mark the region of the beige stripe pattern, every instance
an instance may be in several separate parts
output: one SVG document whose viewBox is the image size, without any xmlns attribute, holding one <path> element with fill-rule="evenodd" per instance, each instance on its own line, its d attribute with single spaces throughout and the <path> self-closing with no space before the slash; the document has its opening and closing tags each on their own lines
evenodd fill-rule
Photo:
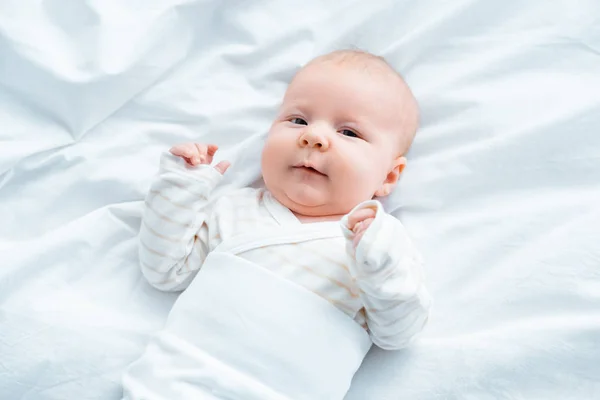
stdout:
<svg viewBox="0 0 600 400">
<path fill-rule="evenodd" d="M 221 243 L 237 235 L 254 231 L 258 228 L 281 227 L 280 223 L 270 213 L 264 202 L 264 189 L 245 188 L 209 203 L 209 195 L 222 176 L 211 166 L 203 166 L 191 171 L 170 154 L 165 154 L 161 160 L 160 170 L 147 195 L 139 239 L 139 254 L 142 271 L 151 284 L 161 290 L 184 290 L 194 278 L 209 252 Z M 347 247 L 351 237 L 345 236 L 288 244 L 265 246 L 244 252 L 239 256 L 258 264 L 324 298 L 368 330 L 375 343 L 385 348 L 398 348 L 404 346 L 425 323 L 429 300 L 419 282 L 394 282 L 399 276 L 420 277 L 420 271 L 409 273 L 397 262 L 399 258 L 383 247 L 379 251 L 387 252 L 385 265 L 374 265 L 371 257 L 357 262 L 354 250 Z M 390 292 L 386 277 L 392 277 L 392 284 L 397 286 L 398 294 Z M 395 224 L 386 220 L 382 230 L 391 235 L 399 234 L 385 224 Z M 380 293 L 372 289 L 384 288 Z"/>
</svg>

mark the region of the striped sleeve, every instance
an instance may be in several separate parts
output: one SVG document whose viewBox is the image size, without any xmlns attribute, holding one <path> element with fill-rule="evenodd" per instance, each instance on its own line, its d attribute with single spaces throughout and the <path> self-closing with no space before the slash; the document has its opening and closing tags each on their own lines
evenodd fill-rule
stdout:
<svg viewBox="0 0 600 400">
<path fill-rule="evenodd" d="M 383 208 L 379 202 L 371 200 L 356 207 L 351 213 L 362 208 L 371 207 L 376 209 L 376 216 L 361 239 L 356 249 L 352 248 L 353 232 L 347 227 L 348 215 L 342 219 L 342 229 L 350 252 L 354 254 L 354 262 L 350 267 L 350 272 L 356 280 L 365 311 L 366 320 L 373 343 L 386 350 L 396 350 L 408 346 L 414 337 L 421 332 L 428 319 L 431 299 L 423 281 L 422 259 L 399 220 L 384 212 Z"/>
<path fill-rule="evenodd" d="M 139 259 L 142 272 L 149 283 L 160 290 L 169 291 L 183 290 L 187 287 L 201 266 L 208 252 L 208 232 L 207 219 L 209 211 L 207 207 L 209 194 L 221 179 L 222 175 L 215 169 L 208 165 L 193 167 L 186 165 L 185 160 L 165 152 L 161 158 L 159 172 L 146 197 L 139 238 Z"/>
</svg>

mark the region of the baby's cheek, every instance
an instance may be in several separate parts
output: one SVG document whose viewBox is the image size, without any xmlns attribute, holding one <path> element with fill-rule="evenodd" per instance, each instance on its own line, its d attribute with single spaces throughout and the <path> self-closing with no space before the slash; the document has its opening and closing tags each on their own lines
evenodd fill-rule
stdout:
<svg viewBox="0 0 600 400">
<path fill-rule="evenodd" d="M 348 207 L 352 208 L 357 204 L 367 199 L 370 199 L 372 195 L 372 191 L 369 184 L 368 174 L 356 168 L 356 169 L 353 168 L 345 171 L 340 175 L 340 179 L 336 183 L 336 195 L 348 202 Z"/>
<path fill-rule="evenodd" d="M 276 143 L 269 143 L 265 145 L 261 158 L 261 166 L 263 178 L 267 184 L 271 183 L 272 184 L 276 183 L 280 178 L 279 176 L 281 173 L 280 161 L 278 155 L 278 151 Z"/>
</svg>

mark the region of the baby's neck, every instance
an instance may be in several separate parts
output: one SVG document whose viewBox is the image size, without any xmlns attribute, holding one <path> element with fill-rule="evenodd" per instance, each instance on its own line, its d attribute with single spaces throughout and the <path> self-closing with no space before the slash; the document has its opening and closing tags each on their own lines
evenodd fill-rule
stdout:
<svg viewBox="0 0 600 400">
<path fill-rule="evenodd" d="M 317 222 L 334 221 L 339 221 L 344 216 L 342 215 L 337 215 L 315 216 L 308 216 L 296 213 L 297 212 L 292 211 L 292 212 L 298 219 L 301 223 L 313 223 Z"/>
</svg>

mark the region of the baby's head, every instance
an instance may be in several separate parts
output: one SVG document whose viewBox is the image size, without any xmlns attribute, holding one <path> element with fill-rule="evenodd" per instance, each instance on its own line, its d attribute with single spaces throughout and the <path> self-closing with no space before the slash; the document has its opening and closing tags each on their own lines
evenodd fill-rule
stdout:
<svg viewBox="0 0 600 400">
<path fill-rule="evenodd" d="M 392 191 L 406 163 L 405 155 L 415 135 L 418 124 L 418 105 L 407 84 L 383 58 L 358 50 L 341 50 L 321 56 L 311 61 L 296 74 L 287 90 L 278 116 L 272 125 L 262 155 L 262 172 L 266 187 L 281 203 L 297 214 L 308 216 L 325 216 L 345 214 L 361 202 L 377 196 L 386 196 Z"/>
</svg>

